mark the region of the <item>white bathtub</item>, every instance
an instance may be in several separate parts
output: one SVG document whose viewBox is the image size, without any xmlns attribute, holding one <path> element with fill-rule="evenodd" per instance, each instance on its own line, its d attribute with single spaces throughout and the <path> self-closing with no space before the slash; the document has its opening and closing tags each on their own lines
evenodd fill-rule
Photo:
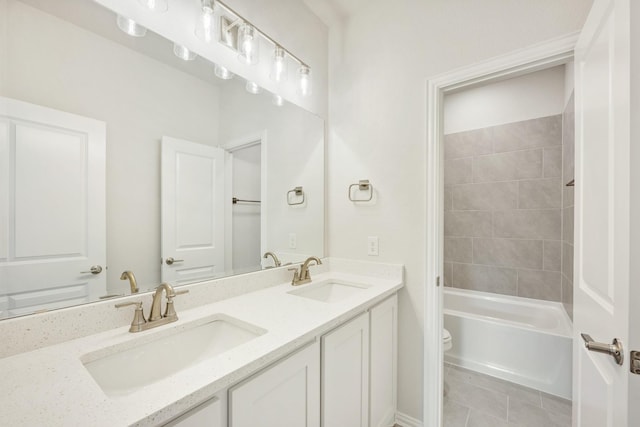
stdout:
<svg viewBox="0 0 640 427">
<path fill-rule="evenodd" d="M 561 303 L 458 289 L 444 288 L 444 327 L 452 334 L 452 349 L 445 354 L 444 361 L 571 400 L 572 360 L 572 324 Z"/>
</svg>

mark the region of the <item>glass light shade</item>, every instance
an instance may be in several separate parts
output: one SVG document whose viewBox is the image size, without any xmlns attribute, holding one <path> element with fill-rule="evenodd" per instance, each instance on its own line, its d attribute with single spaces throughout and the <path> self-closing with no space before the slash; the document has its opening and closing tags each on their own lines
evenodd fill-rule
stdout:
<svg viewBox="0 0 640 427">
<path fill-rule="evenodd" d="M 233 78 L 234 74 L 232 73 L 226 68 L 220 65 L 216 64 L 214 68 L 214 72 L 217 77 L 224 80 L 228 80 Z"/>
<path fill-rule="evenodd" d="M 197 55 L 189 50 L 184 46 L 176 43 L 174 43 L 174 46 L 173 51 L 176 56 L 181 59 L 185 61 L 191 61 L 195 59 Z"/>
<path fill-rule="evenodd" d="M 285 52 L 283 48 L 277 45 L 274 49 L 274 55 L 272 61 L 271 69 L 270 78 L 276 82 L 282 82 L 286 80 L 287 76 L 287 72 Z"/>
<path fill-rule="evenodd" d="M 312 82 L 311 75 L 311 70 L 307 65 L 302 65 L 299 69 L 298 73 L 299 75 L 299 82 L 298 93 L 303 96 L 309 96 L 311 93 Z"/>
<path fill-rule="evenodd" d="M 281 95 L 274 94 L 272 98 L 272 104 L 276 106 L 280 107 L 284 105 L 284 100 Z"/>
<path fill-rule="evenodd" d="M 251 93 L 252 94 L 257 94 L 261 93 L 262 89 L 257 83 L 251 81 L 247 81 L 246 85 L 245 89 L 246 87 L 247 92 Z"/>
<path fill-rule="evenodd" d="M 117 15 L 117 24 L 118 28 L 127 34 L 134 37 L 142 37 L 146 35 L 147 29 L 144 27 L 138 24 L 133 20 L 129 18 L 125 17 L 121 15 Z"/>
<path fill-rule="evenodd" d="M 238 59 L 244 63 L 253 65 L 258 63 L 259 53 L 258 33 L 251 25 L 244 23 L 238 28 L 238 53 L 239 51 Z"/>
<path fill-rule="evenodd" d="M 157 12 L 166 12 L 168 9 L 168 0 L 138 0 L 139 3 L 147 8 L 152 11 Z"/>
<path fill-rule="evenodd" d="M 214 0 L 202 0 L 201 3 L 202 7 L 197 19 L 195 27 L 195 35 L 201 40 L 207 43 L 213 42 L 216 32 L 216 22 L 214 14 Z"/>
</svg>

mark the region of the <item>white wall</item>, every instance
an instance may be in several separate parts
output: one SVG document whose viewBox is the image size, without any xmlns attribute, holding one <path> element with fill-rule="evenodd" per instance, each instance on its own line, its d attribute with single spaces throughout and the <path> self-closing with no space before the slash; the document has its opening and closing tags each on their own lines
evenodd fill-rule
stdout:
<svg viewBox="0 0 640 427">
<path fill-rule="evenodd" d="M 160 230 L 160 139 L 164 135 L 205 143 L 217 143 L 219 89 L 203 81 L 17 1 L 7 0 L 0 16 L 8 27 L 10 38 L 8 46 L 10 61 L 3 61 L 7 71 L 4 90 L 1 95 L 97 119 L 107 123 L 107 280 L 110 293 L 123 293 L 128 290 L 128 282 L 118 280 L 122 271 L 132 269 L 142 289 L 159 284 Z"/>
<path fill-rule="evenodd" d="M 579 30 L 587 15 L 591 0 L 507 2 L 502 0 L 469 1 L 449 1 L 445 0 L 392 2 L 375 0 L 366 3 L 355 15 L 346 17 L 341 25 L 331 28 L 329 112 L 328 184 L 329 222 L 329 252 L 331 256 L 404 263 L 406 267 L 406 287 L 400 292 L 399 319 L 399 365 L 398 410 L 412 417 L 422 419 L 423 334 L 425 271 L 425 234 L 426 78 L 465 65 L 522 48 L 537 42 Z M 353 205 L 346 197 L 347 186 L 364 178 L 370 179 L 379 194 L 377 203 L 371 206 Z M 366 256 L 367 236 L 379 235 L 380 256 L 374 258 Z"/>
<path fill-rule="evenodd" d="M 444 135 L 454 133 L 560 114 L 563 112 L 565 103 L 565 67 L 562 65 L 533 73 L 465 90 L 444 96 Z"/>
</svg>

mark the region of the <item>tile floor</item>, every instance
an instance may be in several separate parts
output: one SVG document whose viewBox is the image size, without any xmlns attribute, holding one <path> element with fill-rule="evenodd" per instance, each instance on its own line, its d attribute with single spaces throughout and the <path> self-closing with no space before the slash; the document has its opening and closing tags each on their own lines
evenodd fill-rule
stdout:
<svg viewBox="0 0 640 427">
<path fill-rule="evenodd" d="M 444 405 L 444 427 L 571 427 L 571 402 L 542 392 L 472 371 L 451 365 L 445 364 L 444 369 L 445 392 Z"/>
</svg>

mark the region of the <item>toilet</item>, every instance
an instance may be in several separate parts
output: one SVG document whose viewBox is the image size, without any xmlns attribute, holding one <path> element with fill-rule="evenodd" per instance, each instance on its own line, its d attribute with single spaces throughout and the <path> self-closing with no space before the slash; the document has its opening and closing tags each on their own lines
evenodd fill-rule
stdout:
<svg viewBox="0 0 640 427">
<path fill-rule="evenodd" d="M 446 329 L 443 328 L 443 335 L 442 333 L 443 339 L 443 352 L 446 352 L 451 349 L 452 345 L 452 338 L 450 332 Z"/>
</svg>

